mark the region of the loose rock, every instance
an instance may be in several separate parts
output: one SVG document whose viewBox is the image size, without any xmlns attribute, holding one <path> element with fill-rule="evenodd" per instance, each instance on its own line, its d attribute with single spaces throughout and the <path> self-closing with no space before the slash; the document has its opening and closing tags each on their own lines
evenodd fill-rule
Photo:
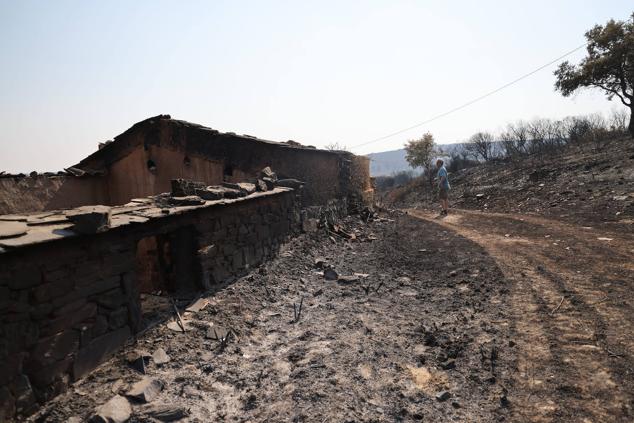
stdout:
<svg viewBox="0 0 634 423">
<path fill-rule="evenodd" d="M 179 420 L 189 416 L 189 411 L 183 407 L 179 407 L 175 405 L 158 405 L 145 411 L 145 413 L 148 417 L 164 422 L 170 422 Z"/>
<path fill-rule="evenodd" d="M 94 415 L 89 419 L 90 423 L 123 423 L 129 420 L 132 412 L 131 406 L 127 399 L 117 394 L 106 403 L 98 407 L 97 408 Z"/>
<path fill-rule="evenodd" d="M 339 275 L 338 274 L 335 270 L 331 268 L 328 268 L 324 270 L 323 275 L 326 280 L 337 280 L 339 279 Z"/>
<path fill-rule="evenodd" d="M 450 398 L 451 396 L 450 392 L 446 391 L 442 391 L 438 393 L 437 392 L 436 399 L 437 401 L 442 402 L 443 402 Z"/>
<path fill-rule="evenodd" d="M 154 400 L 162 390 L 164 388 L 164 384 L 161 380 L 149 378 L 145 378 L 137 382 L 136 382 L 126 394 L 126 396 L 140 402 L 150 402 Z"/>
<path fill-rule="evenodd" d="M 106 206 L 96 205 L 98 206 L 83 206 L 66 213 L 67 219 L 74 223 L 73 231 L 83 234 L 92 234 L 105 231 L 109 228 L 111 221 L 111 208 Z"/>
<path fill-rule="evenodd" d="M 154 353 L 152 356 L 152 360 L 153 360 L 155 364 L 160 365 L 168 363 L 171 359 L 169 355 L 167 354 L 163 348 L 158 348 Z"/>
<path fill-rule="evenodd" d="M 346 284 L 347 283 L 351 283 L 356 282 L 360 279 L 358 278 L 360 277 L 353 275 L 349 276 L 339 276 L 338 281 L 338 282 Z"/>
</svg>

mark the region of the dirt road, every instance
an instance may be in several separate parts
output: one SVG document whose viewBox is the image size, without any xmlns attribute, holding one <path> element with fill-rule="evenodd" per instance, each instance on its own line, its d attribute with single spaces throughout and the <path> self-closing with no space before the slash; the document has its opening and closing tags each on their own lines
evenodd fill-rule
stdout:
<svg viewBox="0 0 634 423">
<path fill-rule="evenodd" d="M 590 227 L 580 227 L 533 216 L 487 213 L 471 211 L 457 211 L 442 219 L 425 211 L 409 210 L 410 215 L 442 226 L 480 245 L 495 261 L 509 282 L 511 289 L 505 306 L 517 347 L 516 363 L 517 369 L 509 395 L 513 408 L 511 419 L 521 421 L 630 422 L 634 420 L 634 239 L 633 233 L 609 233 Z"/>
</svg>

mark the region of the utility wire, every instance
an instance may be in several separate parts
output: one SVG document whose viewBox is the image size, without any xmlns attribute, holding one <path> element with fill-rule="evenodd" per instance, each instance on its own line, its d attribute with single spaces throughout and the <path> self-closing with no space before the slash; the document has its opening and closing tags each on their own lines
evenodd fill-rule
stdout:
<svg viewBox="0 0 634 423">
<path fill-rule="evenodd" d="M 380 141 L 384 140 L 403 133 L 429 123 L 443 117 L 467 107 L 492 95 L 536 73 L 583 48 L 588 44 L 583 42 L 583 44 L 551 61 L 537 68 L 532 71 L 521 76 L 516 79 L 480 96 L 454 108 L 433 117 L 425 121 L 401 130 L 392 133 L 363 143 L 357 145 L 352 147 L 353 149 Z"/>
</svg>

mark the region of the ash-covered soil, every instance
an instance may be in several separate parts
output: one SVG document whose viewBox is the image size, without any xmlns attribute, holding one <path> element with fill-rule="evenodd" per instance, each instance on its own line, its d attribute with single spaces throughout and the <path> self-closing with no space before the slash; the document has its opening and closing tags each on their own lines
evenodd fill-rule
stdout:
<svg viewBox="0 0 634 423">
<path fill-rule="evenodd" d="M 145 377 L 129 365 L 127 355 L 134 350 L 154 351 L 163 347 L 171 361 L 161 365 L 150 359 L 146 367 L 147 376 L 162 380 L 165 388 L 148 404 L 132 402 L 132 422 L 154 421 L 149 413 L 158 406 L 181 407 L 189 414 L 180 421 L 201 422 L 224 421 L 289 421 L 298 422 L 463 421 L 468 422 L 517 421 L 513 400 L 518 351 L 515 324 L 509 313 L 510 284 L 492 257 L 481 246 L 436 223 L 398 214 L 366 224 L 349 217 L 345 228 L 374 236 L 377 240 L 362 242 L 331 238 L 325 233 L 300 236 L 286 245 L 280 257 L 209 297 L 209 304 L 199 312 L 184 314 L 189 330 L 183 334 L 167 328 L 165 322 L 147 332 L 141 338 L 42 409 L 30 420 L 40 422 L 65 422 L 76 416 L 81 422 L 117 393 L 124 395 L 132 384 Z M 358 281 L 341 282 L 325 279 L 314 263 L 320 257 L 343 277 L 357 274 Z M 224 347 L 209 328 L 226 329 L 233 333 Z M 294 321 L 294 308 L 304 299 L 298 321 Z"/>
</svg>

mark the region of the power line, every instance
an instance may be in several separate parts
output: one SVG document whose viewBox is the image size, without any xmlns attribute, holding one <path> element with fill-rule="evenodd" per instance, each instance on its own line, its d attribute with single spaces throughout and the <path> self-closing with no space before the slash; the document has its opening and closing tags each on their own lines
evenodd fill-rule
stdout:
<svg viewBox="0 0 634 423">
<path fill-rule="evenodd" d="M 357 145 L 352 147 L 353 149 L 387 139 L 429 123 L 443 117 L 460 110 L 486 98 L 532 75 L 585 47 L 588 43 L 583 43 L 583 44 L 573 49 L 553 60 L 521 76 L 516 79 L 480 96 L 454 108 L 433 117 L 425 121 L 401 130 L 392 133 Z"/>
</svg>

